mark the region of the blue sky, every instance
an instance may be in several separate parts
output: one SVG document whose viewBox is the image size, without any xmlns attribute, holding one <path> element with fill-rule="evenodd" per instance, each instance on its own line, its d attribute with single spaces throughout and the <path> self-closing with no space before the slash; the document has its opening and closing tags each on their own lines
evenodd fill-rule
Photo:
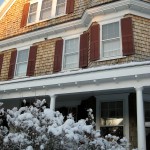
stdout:
<svg viewBox="0 0 150 150">
<path fill-rule="evenodd" d="M 0 6 L 4 1 L 5 0 L 0 0 Z"/>
</svg>

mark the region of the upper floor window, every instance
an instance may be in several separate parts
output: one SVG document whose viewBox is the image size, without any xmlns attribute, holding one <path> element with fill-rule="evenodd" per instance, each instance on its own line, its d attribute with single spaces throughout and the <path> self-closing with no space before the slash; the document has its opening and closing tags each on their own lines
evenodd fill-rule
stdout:
<svg viewBox="0 0 150 150">
<path fill-rule="evenodd" d="M 21 76 L 26 76 L 26 74 L 28 62 L 29 49 L 26 49 L 18 51 L 16 63 L 15 76 L 18 76 L 16 77 Z"/>
<path fill-rule="evenodd" d="M 118 56 L 122 55 L 121 54 L 121 46 L 120 37 L 121 39 L 120 34 L 120 23 L 118 22 L 115 22 L 111 23 L 102 25 L 102 57 L 104 58 L 108 58 Z"/>
<path fill-rule="evenodd" d="M 51 17 L 52 5 L 52 0 L 43 0 L 42 3 L 40 15 L 40 20 L 47 19 Z"/>
<path fill-rule="evenodd" d="M 28 23 L 30 23 L 35 22 L 36 18 L 37 9 L 38 3 L 34 3 L 30 5 L 30 9 L 28 19 Z"/>
<path fill-rule="evenodd" d="M 76 38 L 65 40 L 64 50 L 63 65 L 63 69 L 68 69 L 75 68 L 79 67 L 79 39 L 78 37 Z"/>
<path fill-rule="evenodd" d="M 28 23 L 32 23 L 37 22 L 41 20 L 44 20 L 52 18 L 56 16 L 65 14 L 66 8 L 66 0 L 40 0 L 36 1 L 38 0 L 33 0 L 32 2 L 31 0 L 30 7 L 28 17 Z"/>
<path fill-rule="evenodd" d="M 57 0 L 56 12 L 56 16 L 63 14 L 65 14 L 65 12 L 66 0 Z"/>
</svg>

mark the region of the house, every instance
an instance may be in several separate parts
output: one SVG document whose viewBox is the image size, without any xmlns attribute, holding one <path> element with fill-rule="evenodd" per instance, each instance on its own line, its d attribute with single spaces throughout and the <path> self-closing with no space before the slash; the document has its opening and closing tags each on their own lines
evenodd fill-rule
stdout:
<svg viewBox="0 0 150 150">
<path fill-rule="evenodd" d="M 64 115 L 72 112 L 76 120 L 86 117 L 86 109 L 92 108 L 95 115 L 96 128 L 101 130 L 101 134 L 105 135 L 109 133 L 120 136 L 125 136 L 129 140 L 131 149 L 138 147 L 139 150 L 146 150 L 146 138 L 150 133 L 150 0 L 6 0 L 0 8 L 0 102 L 4 102 L 4 108 L 22 107 L 22 100 L 26 99 L 28 106 L 32 103 L 34 99 L 46 99 L 47 103 L 52 110 L 60 110 Z"/>
</svg>

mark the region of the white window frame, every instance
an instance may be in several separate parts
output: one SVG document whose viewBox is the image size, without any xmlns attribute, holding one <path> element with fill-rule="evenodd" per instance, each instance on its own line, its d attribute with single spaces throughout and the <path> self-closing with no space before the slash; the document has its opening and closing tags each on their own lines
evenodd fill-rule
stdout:
<svg viewBox="0 0 150 150">
<path fill-rule="evenodd" d="M 101 115 L 102 111 L 101 106 L 102 103 L 109 103 L 114 102 L 112 103 L 117 102 L 122 102 L 123 108 L 122 113 L 123 121 L 123 125 L 102 125 L 104 126 L 101 125 L 101 121 L 100 120 L 100 125 L 101 127 L 107 127 L 120 126 L 124 127 L 124 101 L 121 99 L 116 100 L 118 99 L 111 101 L 112 100 L 101 101 L 100 104 L 100 112 L 101 110 L 100 115 Z M 100 117 L 101 117 L 101 116 L 100 116 Z"/>
<path fill-rule="evenodd" d="M 30 46 L 25 46 L 27 47 L 22 47 L 17 49 L 17 54 L 15 66 L 14 77 L 15 78 L 19 78 L 26 77 L 26 73 L 25 75 L 21 75 L 21 76 L 16 75 L 17 69 L 17 64 L 19 63 L 17 63 L 19 51 L 27 50 L 28 48 L 28 52 L 27 65 L 28 68 L 29 53 L 30 51 Z M 26 68 L 26 72 L 27 74 L 27 70 Z"/>
<path fill-rule="evenodd" d="M 123 57 L 122 46 L 122 41 L 121 26 L 121 18 L 114 18 L 116 19 L 101 21 L 103 22 L 99 22 L 100 26 L 100 30 L 101 28 L 100 33 L 100 55 L 101 53 L 100 57 L 100 61 L 109 60 L 113 59 L 122 58 Z M 103 44 L 102 37 L 102 26 L 105 25 L 113 23 L 116 23 L 114 22 L 119 22 L 119 30 L 120 44 L 120 55 L 116 56 L 107 57 L 107 58 L 103 56 L 103 46 L 102 42 Z"/>
<path fill-rule="evenodd" d="M 67 0 L 66 0 L 65 5 L 65 12 L 64 10 L 65 13 L 64 14 L 56 15 L 56 12 L 57 0 L 52 0 L 52 1 L 51 16 L 48 18 L 40 20 L 40 16 L 41 12 L 42 2 L 44 0 L 31 0 L 30 5 L 31 7 L 31 4 L 38 3 L 36 14 L 36 18 L 34 22 L 29 23 L 28 21 L 29 17 L 29 11 L 28 14 L 28 20 L 27 18 L 28 25 L 33 24 L 39 22 L 40 22 L 54 18 L 62 16 L 66 14 L 66 8 Z M 30 12 L 30 7 L 29 10 Z"/>
<path fill-rule="evenodd" d="M 62 59 L 62 69 L 63 71 L 68 70 L 75 70 L 79 68 L 79 61 L 80 53 L 80 34 L 76 34 L 78 35 L 74 35 L 66 37 L 63 38 L 64 42 L 63 47 L 63 53 L 62 56 L 63 54 Z M 77 60 L 78 64 L 77 67 L 78 65 L 78 67 L 74 68 L 67 68 L 69 69 L 65 68 L 64 67 L 64 61 L 65 57 L 64 59 L 65 49 L 65 44 L 66 40 L 76 39 L 74 38 L 78 38 L 79 41 L 78 46 L 78 62 Z"/>
</svg>

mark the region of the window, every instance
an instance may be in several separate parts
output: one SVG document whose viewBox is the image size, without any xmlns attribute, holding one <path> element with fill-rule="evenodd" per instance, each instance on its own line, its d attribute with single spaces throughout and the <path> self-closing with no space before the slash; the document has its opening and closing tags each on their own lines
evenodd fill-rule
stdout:
<svg viewBox="0 0 150 150">
<path fill-rule="evenodd" d="M 104 58 L 108 58 L 112 57 L 119 56 L 121 55 L 121 51 L 120 36 L 120 23 L 118 22 L 115 22 L 111 23 L 102 25 L 102 57 Z"/>
<path fill-rule="evenodd" d="M 123 102 L 121 101 L 117 101 L 115 102 L 102 102 L 101 105 L 101 117 L 100 121 L 101 125 L 101 130 L 103 136 L 104 134 L 104 136 L 108 134 L 116 135 L 120 137 L 124 136 L 123 135 Z"/>
<path fill-rule="evenodd" d="M 28 18 L 28 23 L 32 23 L 37 22 L 40 20 L 44 20 L 52 18 L 60 15 L 65 14 L 66 8 L 66 0 L 32 0 L 30 4 L 30 8 Z"/>
<path fill-rule="evenodd" d="M 29 49 L 26 49 L 18 51 L 16 63 L 16 67 L 15 74 L 16 77 L 21 76 L 26 76 L 27 67 L 28 61 Z"/>
<path fill-rule="evenodd" d="M 52 0 L 43 0 L 41 10 L 40 16 L 40 20 L 47 19 L 51 17 L 52 4 Z"/>
<path fill-rule="evenodd" d="M 66 0 L 57 0 L 56 12 L 56 16 L 63 14 L 65 14 L 65 10 Z"/>
<path fill-rule="evenodd" d="M 66 69 L 77 68 L 79 64 L 79 38 L 75 38 L 73 39 L 65 40 L 64 53 L 63 65 L 63 69 Z"/>
<path fill-rule="evenodd" d="M 35 22 L 36 18 L 37 9 L 38 3 L 34 3 L 30 5 L 30 9 L 29 13 L 28 22 L 29 23 Z"/>
</svg>

